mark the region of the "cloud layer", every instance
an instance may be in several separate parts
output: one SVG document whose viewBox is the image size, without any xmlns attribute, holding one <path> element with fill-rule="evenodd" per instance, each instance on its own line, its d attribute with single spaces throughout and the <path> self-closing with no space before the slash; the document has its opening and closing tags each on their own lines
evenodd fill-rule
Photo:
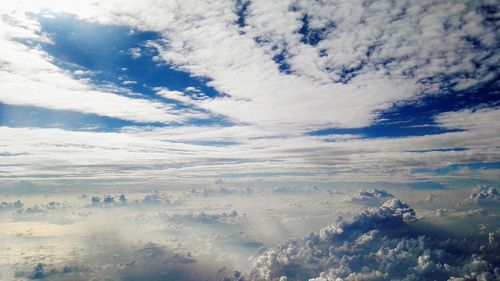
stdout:
<svg viewBox="0 0 500 281">
<path fill-rule="evenodd" d="M 103 167 L 108 178 L 124 180 L 129 177 L 152 178 L 158 182 L 177 182 L 221 175 L 240 182 L 280 175 L 279 181 L 302 180 L 310 181 L 347 180 L 380 181 L 395 179 L 400 182 L 473 178 L 499 181 L 496 169 L 467 170 L 470 163 L 498 163 L 498 105 L 483 92 L 494 92 L 498 61 L 494 6 L 490 1 L 427 1 L 423 3 L 380 1 L 333 2 L 259 1 L 174 1 L 166 3 L 148 2 L 123 5 L 122 1 L 102 1 L 60 2 L 24 1 L 2 7 L 2 30 L 0 43 L 4 51 L 0 65 L 0 102 L 6 106 L 41 108 L 54 112 L 77 112 L 85 116 L 103 116 L 110 122 L 126 121 L 132 127 L 120 127 L 113 133 L 92 132 L 92 126 L 83 124 L 84 133 L 61 130 L 43 130 L 11 127 L 17 116 L 6 116 L 3 124 L 0 155 L 8 162 L 3 175 L 10 181 L 17 178 L 42 180 L 44 175 L 61 179 L 53 171 L 62 168 L 55 165 L 70 146 L 76 155 L 61 172 L 69 179 L 101 178 Z M 44 19 L 61 20 L 62 15 L 98 31 L 100 26 L 124 26 L 133 34 L 152 32 L 156 35 L 116 54 L 124 54 L 137 64 L 139 59 L 150 58 L 150 67 L 165 65 L 176 71 L 184 71 L 190 85 L 181 89 L 167 79 L 161 87 L 154 87 L 138 82 L 143 76 L 127 77 L 128 66 L 124 65 L 105 75 L 116 76 L 104 84 L 98 80 L 99 71 L 78 66 L 67 57 L 48 52 L 46 46 L 57 44 L 55 31 L 47 32 L 41 23 Z M 310 135 L 311 131 L 326 129 L 370 128 L 385 122 L 392 125 L 385 130 L 408 130 L 419 126 L 423 132 L 416 136 L 369 138 L 363 132 Z M 406 105 L 425 107 L 442 98 L 444 102 L 428 112 L 425 121 L 413 124 L 420 117 L 402 109 Z M 451 165 L 466 165 L 443 176 L 433 171 Z M 26 151 L 15 141 L 20 139 L 30 147 L 29 157 L 23 156 Z M 385 119 L 387 111 L 402 118 L 397 120 Z M 443 132 L 437 135 L 425 130 L 427 126 Z M 120 139 L 119 143 L 107 146 L 108 139 Z M 44 143 L 44 148 L 26 143 L 33 141 Z M 23 118 L 37 119 L 36 114 L 26 113 Z M 447 98 L 458 98 L 460 102 L 446 102 Z M 460 100 L 460 96 L 472 97 Z"/>
</svg>

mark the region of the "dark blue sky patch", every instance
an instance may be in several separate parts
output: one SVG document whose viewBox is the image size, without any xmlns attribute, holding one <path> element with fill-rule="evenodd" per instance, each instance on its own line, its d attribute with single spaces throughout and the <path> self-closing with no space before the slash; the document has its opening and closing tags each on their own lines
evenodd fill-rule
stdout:
<svg viewBox="0 0 500 281">
<path fill-rule="evenodd" d="M 420 136 L 427 135 L 440 134 L 450 132 L 456 132 L 461 130 L 454 130 L 441 128 L 437 126 L 406 126 L 399 124 L 396 123 L 392 124 L 376 124 L 368 127 L 356 128 L 333 128 L 321 130 L 313 131 L 309 133 L 309 135 L 316 136 L 321 136 L 337 134 L 347 134 L 360 135 L 364 138 L 374 138 L 387 137 L 392 138 L 414 136 Z"/>
<path fill-rule="evenodd" d="M 286 47 L 273 57 L 273 61 L 277 63 L 280 72 L 286 74 L 291 74 L 294 72 L 293 71 L 291 67 L 287 62 L 287 52 Z"/>
<path fill-rule="evenodd" d="M 367 63 L 363 60 L 356 65 L 352 67 L 342 67 L 339 74 L 339 78 L 334 82 L 339 83 L 346 84 L 359 74 L 363 68 L 366 64 Z"/>
<path fill-rule="evenodd" d="M 302 19 L 302 26 L 298 32 L 302 35 L 301 43 L 310 45 L 315 46 L 321 41 L 326 38 L 327 34 L 336 27 L 335 23 L 331 22 L 324 27 L 320 28 L 310 28 L 310 15 L 305 14 Z"/>
<path fill-rule="evenodd" d="M 439 114 L 446 112 L 457 111 L 468 108 L 489 107 L 500 106 L 500 95 L 496 80 L 492 82 L 469 89 L 461 92 L 450 90 L 434 95 L 425 96 L 418 100 L 414 101 L 397 104 L 385 111 L 381 112 L 379 116 L 373 125 L 367 127 L 357 128 L 332 128 L 310 132 L 309 134 L 316 136 L 336 134 L 355 134 L 364 136 L 365 138 L 418 136 L 438 134 L 461 131 L 460 129 L 444 128 L 435 122 L 434 118 Z"/>
<path fill-rule="evenodd" d="M 380 116 L 381 124 L 397 122 L 412 126 L 417 126 L 430 125 L 434 124 L 434 117 L 442 112 L 457 111 L 467 108 L 473 108 L 483 106 L 493 107 L 500 104 L 499 91 L 494 82 L 483 85 L 460 92 L 451 90 L 434 95 L 425 96 L 418 100 L 397 105 L 387 111 L 383 112 Z"/>
<path fill-rule="evenodd" d="M 236 9 L 236 14 L 238 18 L 237 17 L 236 23 L 240 28 L 244 27 L 246 25 L 245 18 L 247 13 L 248 7 L 249 6 L 251 2 L 248 0 L 237 0 L 235 1 Z"/>
</svg>

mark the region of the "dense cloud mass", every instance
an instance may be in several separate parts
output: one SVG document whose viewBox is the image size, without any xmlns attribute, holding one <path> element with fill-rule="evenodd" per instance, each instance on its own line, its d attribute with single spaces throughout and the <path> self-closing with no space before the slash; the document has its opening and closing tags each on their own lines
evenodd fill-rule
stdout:
<svg viewBox="0 0 500 281">
<path fill-rule="evenodd" d="M 302 239 L 289 241 L 275 249 L 269 250 L 257 258 L 253 266 L 245 276 L 238 273 L 226 280 L 270 280 L 283 281 L 300 280 L 321 281 L 365 280 L 447 280 L 493 280 L 500 277 L 500 268 L 496 267 L 500 259 L 497 252 L 500 245 L 500 231 L 490 233 L 486 238 L 470 241 L 438 238 L 411 230 L 411 221 L 415 220 L 415 212 L 405 203 L 396 198 L 384 203 L 380 208 L 366 211 L 347 222 L 343 221 L 325 228 Z"/>
<path fill-rule="evenodd" d="M 500 225 L 498 221 L 498 207 L 494 204 L 456 204 L 468 200 L 470 190 L 445 190 L 431 192 L 433 200 L 428 201 L 429 191 L 391 189 L 391 191 L 346 189 L 343 194 L 334 189 L 306 188 L 258 188 L 250 192 L 234 187 L 206 189 L 216 191 L 207 196 L 184 191 L 124 192 L 95 192 L 85 195 L 10 196 L 2 200 L 0 232 L 4 240 L 0 242 L 0 250 L 7 254 L 0 258 L 0 280 L 13 280 L 134 280 L 275 281 L 406 280 L 481 281 L 499 278 Z M 368 198 L 368 204 L 344 199 L 349 198 Z M 368 206 L 385 197 L 392 198 L 375 207 Z M 494 194 L 494 188 L 480 189 L 486 194 Z"/>
</svg>

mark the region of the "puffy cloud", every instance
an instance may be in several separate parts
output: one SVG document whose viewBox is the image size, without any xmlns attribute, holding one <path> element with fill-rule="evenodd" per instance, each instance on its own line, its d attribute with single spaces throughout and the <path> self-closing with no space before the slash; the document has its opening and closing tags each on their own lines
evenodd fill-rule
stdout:
<svg viewBox="0 0 500 281">
<path fill-rule="evenodd" d="M 0 259 L 0 279 L 11 280 L 9 270 L 17 272 L 16 278 L 28 278 L 33 275 L 33 266 L 42 263 L 44 280 L 92 280 L 119 279 L 154 280 L 158 279 L 189 280 L 224 280 L 224 275 L 229 275 L 225 280 L 291 281 L 314 280 L 446 280 L 452 277 L 473 279 L 495 277 L 496 251 L 499 246 L 500 232 L 496 230 L 496 209 L 488 208 L 488 216 L 459 214 L 456 209 L 447 209 L 443 217 L 425 216 L 436 209 L 415 205 L 421 215 L 417 220 L 414 210 L 406 203 L 398 199 L 389 200 L 377 208 L 365 210 L 351 218 L 351 214 L 366 207 L 349 204 L 341 199 L 326 206 L 316 204 L 326 195 L 331 201 L 336 199 L 325 192 L 297 193 L 271 193 L 272 187 L 264 190 L 258 187 L 252 196 L 241 193 L 232 193 L 228 196 L 208 197 L 186 196 L 183 190 L 168 190 L 168 196 L 160 192 L 144 193 L 130 190 L 123 194 L 128 203 L 124 208 L 89 208 L 91 196 L 67 197 L 57 194 L 23 197 L 23 202 L 47 201 L 37 204 L 45 213 L 24 217 L 12 217 L 0 223 L 0 234 L 7 238 L 0 245 L 1 250 L 6 252 L 9 259 Z M 156 198 L 167 197 L 171 201 L 181 195 L 183 204 L 154 204 L 150 207 L 144 207 L 142 200 L 152 195 Z M 447 205 L 441 199 L 456 198 L 462 199 L 467 190 L 447 190 L 434 199 L 437 206 Z M 401 190 L 397 194 L 416 202 L 429 191 Z M 102 206 L 106 195 L 113 198 L 113 207 L 120 204 L 120 193 L 96 193 Z M 348 220 L 339 219 L 333 225 L 322 227 L 342 213 Z M 51 195 L 65 201 L 47 200 Z M 47 247 L 57 254 L 45 255 Z M 321 229 L 307 235 L 309 229 Z M 236 269 L 245 273 L 230 273 Z M 289 207 L 300 204 L 301 208 Z M 285 240 L 305 236 L 301 239 Z"/>
<path fill-rule="evenodd" d="M 468 276 L 466 280 L 477 280 L 469 278 L 489 278 L 495 275 L 495 248 L 500 231 L 490 233 L 487 239 L 480 237 L 467 241 L 459 239 L 443 239 L 428 233 L 417 231 L 411 225 L 416 213 L 405 203 L 397 199 L 392 199 L 383 204 L 380 208 L 367 211 L 355 217 L 350 221 L 343 221 L 325 228 L 318 233 L 312 233 L 302 239 L 294 239 L 264 253 L 256 258 L 251 269 L 242 276 L 228 278 L 228 280 L 283 280 L 337 281 L 352 280 L 421 280 L 425 279 L 444 280 Z"/>
<path fill-rule="evenodd" d="M 70 208 L 70 204 L 53 201 L 51 201 L 45 204 L 39 204 L 31 206 L 25 206 L 19 199 L 17 202 L 11 203 L 7 205 L 0 205 L 1 206 L 5 206 L 9 207 L 9 205 L 11 210 L 14 210 L 13 215 L 16 216 L 27 216 L 41 214 L 47 214 L 50 212 L 55 212 L 59 210 L 64 210 Z"/>
<path fill-rule="evenodd" d="M 128 202 L 124 194 L 122 194 L 120 195 L 118 201 L 119 199 L 120 204 L 125 205 L 128 203 Z"/>
<path fill-rule="evenodd" d="M 103 199 L 103 204 L 108 205 L 114 204 L 115 200 L 113 196 L 109 195 L 105 195 Z"/>
<path fill-rule="evenodd" d="M 381 202 L 394 197 L 392 194 L 384 190 L 374 189 L 372 190 L 360 190 L 358 195 L 351 197 L 350 201 L 354 203 L 369 204 L 380 204 Z"/>
<path fill-rule="evenodd" d="M 150 205 L 167 204 L 171 204 L 171 200 L 169 196 L 165 193 L 162 193 L 157 191 L 155 192 L 150 194 L 146 194 L 143 199 L 142 198 L 141 204 Z"/>
<path fill-rule="evenodd" d="M 102 207 L 125 206 L 129 205 L 132 206 L 137 206 L 142 205 L 146 206 L 149 205 L 151 206 L 165 204 L 173 204 L 172 197 L 165 193 L 158 191 L 154 191 L 154 192 L 143 195 L 142 199 L 138 199 L 130 201 L 126 198 L 125 194 L 121 194 L 118 196 L 111 195 L 109 194 L 105 194 L 102 199 L 99 195 L 94 195 L 90 197 L 91 206 L 96 207 Z M 84 199 L 88 197 L 89 196 L 85 196 Z"/>
</svg>

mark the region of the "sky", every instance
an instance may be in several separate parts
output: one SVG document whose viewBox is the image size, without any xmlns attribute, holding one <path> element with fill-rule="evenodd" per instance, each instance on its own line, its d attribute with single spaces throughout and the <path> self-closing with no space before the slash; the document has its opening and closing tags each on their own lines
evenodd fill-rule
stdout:
<svg viewBox="0 0 500 281">
<path fill-rule="evenodd" d="M 135 3 L 110 0 L 100 1 L 26 1 L 1 4 L 0 123 L 1 183 L 11 185 L 23 180 L 48 185 L 109 182 L 136 185 L 140 182 L 156 185 L 193 186 L 220 179 L 235 184 L 273 182 L 277 184 L 351 182 L 394 182 L 405 184 L 431 182 L 447 185 L 459 185 L 464 182 L 499 183 L 499 148 L 498 47 L 498 11 L 494 1 L 249 1 L 144 1 Z"/>
<path fill-rule="evenodd" d="M 499 3 L 493 0 L 273 0 L 19 0 L 0 3 L 0 281 L 86 281 L 90 280 L 149 281 L 422 281 L 500 281 L 500 194 L 497 188 L 500 182 Z"/>
</svg>

